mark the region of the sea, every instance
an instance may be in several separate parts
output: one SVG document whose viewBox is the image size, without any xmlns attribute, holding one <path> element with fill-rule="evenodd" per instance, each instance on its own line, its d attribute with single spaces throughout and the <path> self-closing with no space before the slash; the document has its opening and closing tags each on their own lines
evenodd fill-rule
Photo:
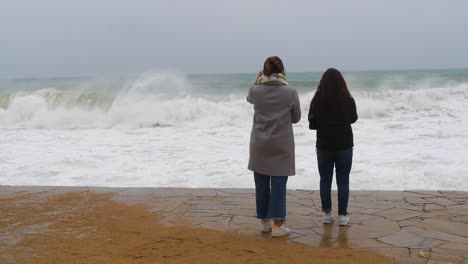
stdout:
<svg viewBox="0 0 468 264">
<path fill-rule="evenodd" d="M 257 74 L 215 74 L 193 75 L 176 72 L 149 71 L 138 75 L 61 78 L 38 78 L 0 79 L 0 185 L 82 186 L 135 187 L 254 188 L 253 173 L 247 169 L 249 140 L 254 108 L 244 99 Z M 402 190 L 407 189 L 468 190 L 468 69 L 450 70 L 414 70 L 342 72 L 356 102 L 359 119 L 353 126 L 355 144 L 350 186 L 351 190 Z M 319 189 L 319 179 L 315 149 L 316 132 L 308 129 L 307 113 L 322 72 L 296 73 L 287 73 L 289 84 L 297 89 L 301 99 L 302 119 L 294 128 L 296 147 L 296 161 L 297 175 L 289 178 L 288 189 Z"/>
</svg>

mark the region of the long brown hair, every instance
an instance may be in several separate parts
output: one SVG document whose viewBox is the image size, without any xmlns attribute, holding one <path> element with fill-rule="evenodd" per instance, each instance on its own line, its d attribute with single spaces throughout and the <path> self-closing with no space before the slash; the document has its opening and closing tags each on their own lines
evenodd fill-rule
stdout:
<svg viewBox="0 0 468 264">
<path fill-rule="evenodd" d="M 332 97 L 336 98 L 343 99 L 350 97 L 352 97 L 347 87 L 347 85 L 342 75 L 338 69 L 330 68 L 326 70 L 321 79 L 316 92 L 314 96 L 313 101 L 315 101 L 320 98 L 328 98 Z"/>
<path fill-rule="evenodd" d="M 269 77 L 273 74 L 278 73 L 285 74 L 284 66 L 282 61 L 279 57 L 275 56 L 274 56 L 267 58 L 264 64 L 263 70 L 263 74 L 268 77 Z"/>
</svg>

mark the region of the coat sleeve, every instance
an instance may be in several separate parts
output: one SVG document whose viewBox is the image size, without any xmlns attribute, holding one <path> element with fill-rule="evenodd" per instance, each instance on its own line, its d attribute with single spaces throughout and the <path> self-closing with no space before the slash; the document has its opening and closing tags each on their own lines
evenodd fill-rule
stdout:
<svg viewBox="0 0 468 264">
<path fill-rule="evenodd" d="M 355 123 L 358 119 L 358 117 L 356 107 L 355 101 L 352 97 L 351 99 L 350 104 L 350 122 L 351 124 Z"/>
<path fill-rule="evenodd" d="M 248 94 L 246 98 L 246 99 L 249 103 L 254 104 L 253 93 L 253 87 L 250 87 Z"/>
<path fill-rule="evenodd" d="M 312 98 L 310 105 L 308 116 L 309 125 L 309 129 L 314 130 L 318 129 L 317 128 L 317 123 L 316 116 L 314 114 L 314 102 Z"/>
<path fill-rule="evenodd" d="M 301 111 L 300 102 L 298 94 L 296 90 L 294 90 L 293 95 L 293 99 L 292 116 L 292 121 L 294 124 L 299 122 L 301 118 Z"/>
</svg>

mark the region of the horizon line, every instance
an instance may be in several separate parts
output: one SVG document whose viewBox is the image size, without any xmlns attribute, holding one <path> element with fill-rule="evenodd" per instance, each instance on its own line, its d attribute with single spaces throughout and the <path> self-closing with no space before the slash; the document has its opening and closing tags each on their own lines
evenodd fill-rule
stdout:
<svg viewBox="0 0 468 264">
<path fill-rule="evenodd" d="M 250 72 L 208 72 L 194 73 L 186 72 L 175 70 L 147 70 L 136 73 L 137 72 L 129 73 L 112 73 L 97 75 L 56 75 L 28 77 L 18 77 L 20 76 L 12 77 L 0 76 L 0 80 L 30 80 L 53 79 L 70 79 L 93 78 L 108 77 L 125 76 L 140 75 L 145 73 L 154 72 L 172 72 L 184 74 L 188 76 L 216 75 L 238 75 L 257 74 L 254 71 Z M 354 70 L 340 69 L 341 72 L 346 73 L 374 72 L 389 72 L 412 71 L 433 71 L 456 70 L 468 70 L 468 66 L 466 67 L 458 67 L 436 68 L 406 68 L 398 69 L 394 68 L 388 69 L 362 69 Z M 286 73 L 321 73 L 327 69 L 322 70 L 300 71 L 286 71 Z"/>
</svg>

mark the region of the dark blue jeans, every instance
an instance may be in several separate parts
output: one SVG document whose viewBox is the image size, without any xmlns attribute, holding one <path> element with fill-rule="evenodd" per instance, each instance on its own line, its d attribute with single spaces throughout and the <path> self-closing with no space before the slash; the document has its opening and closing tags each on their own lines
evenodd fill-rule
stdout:
<svg viewBox="0 0 468 264">
<path fill-rule="evenodd" d="M 336 175 L 338 191 L 338 215 L 346 215 L 348 214 L 347 210 L 349 197 L 349 176 L 352 165 L 353 148 L 348 148 L 348 149 L 336 151 L 323 151 L 317 150 L 318 167 L 320 176 L 320 194 L 322 206 L 322 211 L 326 213 L 330 213 L 332 209 L 331 194 L 331 189 L 333 178 L 333 174 L 334 166 L 336 169 Z"/>
<path fill-rule="evenodd" d="M 288 176 L 269 176 L 254 172 L 254 177 L 256 189 L 256 199 L 257 219 L 278 219 L 285 220 L 286 214 L 286 187 Z"/>
</svg>

